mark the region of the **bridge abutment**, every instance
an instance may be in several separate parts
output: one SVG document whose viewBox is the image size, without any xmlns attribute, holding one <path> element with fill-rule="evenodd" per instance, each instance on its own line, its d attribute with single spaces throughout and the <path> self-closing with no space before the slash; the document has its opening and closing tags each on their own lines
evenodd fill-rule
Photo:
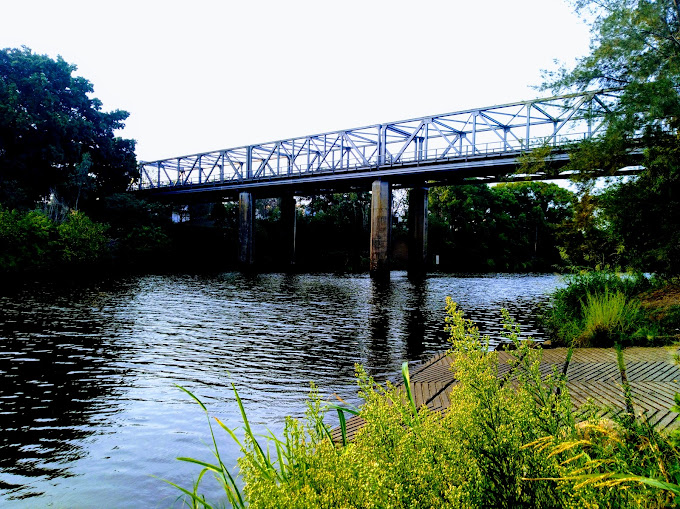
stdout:
<svg viewBox="0 0 680 509">
<path fill-rule="evenodd" d="M 392 213 L 392 194 L 391 185 L 389 182 L 379 179 L 372 182 L 371 217 L 370 267 L 371 276 L 376 277 L 381 277 L 389 275 L 389 255 L 391 239 Z"/>
<path fill-rule="evenodd" d="M 255 201 L 251 192 L 241 192 L 239 195 L 239 264 L 244 268 L 252 266 L 254 260 L 253 251 L 254 213 Z"/>
<path fill-rule="evenodd" d="M 409 232 L 408 271 L 410 277 L 421 277 L 425 274 L 427 266 L 427 246 L 428 224 L 428 189 L 424 187 L 417 187 L 409 190 L 408 228 Z"/>
</svg>

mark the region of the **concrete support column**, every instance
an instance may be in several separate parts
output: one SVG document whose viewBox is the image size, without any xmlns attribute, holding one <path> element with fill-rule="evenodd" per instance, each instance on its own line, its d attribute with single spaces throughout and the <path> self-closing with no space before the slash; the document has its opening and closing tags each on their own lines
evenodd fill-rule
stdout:
<svg viewBox="0 0 680 509">
<path fill-rule="evenodd" d="M 428 224 L 428 188 L 418 187 L 409 190 L 409 243 L 408 262 L 409 275 L 414 276 L 421 276 L 425 274 L 427 263 L 427 246 Z"/>
<path fill-rule="evenodd" d="M 389 267 L 388 258 L 390 249 L 391 237 L 392 209 L 392 202 L 391 183 L 379 179 L 372 182 L 371 219 L 370 267 L 371 276 L 380 276 L 389 275 Z"/>
<path fill-rule="evenodd" d="M 254 260 L 253 253 L 254 212 L 255 204 L 253 196 L 251 192 L 241 192 L 239 196 L 239 263 L 244 267 L 248 267 L 252 265 Z"/>
<path fill-rule="evenodd" d="M 284 239 L 284 251 L 287 255 L 287 260 L 290 266 L 294 266 L 296 261 L 296 201 L 293 193 L 287 193 L 280 198 L 280 205 L 281 217 Z"/>
</svg>

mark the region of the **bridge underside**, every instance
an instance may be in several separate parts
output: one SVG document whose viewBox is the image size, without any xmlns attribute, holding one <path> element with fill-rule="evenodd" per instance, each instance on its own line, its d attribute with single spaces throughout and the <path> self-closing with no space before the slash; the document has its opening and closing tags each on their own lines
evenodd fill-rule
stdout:
<svg viewBox="0 0 680 509">
<path fill-rule="evenodd" d="M 465 161 L 393 165 L 383 168 L 370 168 L 291 178 L 269 178 L 247 183 L 217 183 L 195 184 L 172 189 L 157 189 L 137 192 L 142 196 L 149 193 L 156 199 L 183 203 L 232 200 L 239 202 L 239 263 L 244 270 L 254 264 L 254 200 L 258 198 L 281 197 L 281 223 L 286 232 L 286 245 L 280 247 L 290 266 L 295 264 L 296 227 L 295 196 L 309 196 L 329 193 L 371 190 L 370 272 L 372 276 L 383 277 L 389 274 L 389 258 L 391 250 L 392 202 L 392 189 L 397 188 L 409 189 L 409 211 L 408 268 L 410 276 L 419 277 L 424 276 L 428 264 L 427 241 L 428 222 L 427 217 L 428 188 L 442 185 L 477 184 L 534 180 L 549 180 L 568 179 L 572 174 L 559 172 L 569 161 L 565 152 L 552 154 L 548 162 L 549 173 L 519 174 L 517 156 L 477 157 Z M 618 175 L 635 174 L 639 170 L 623 168 Z"/>
</svg>

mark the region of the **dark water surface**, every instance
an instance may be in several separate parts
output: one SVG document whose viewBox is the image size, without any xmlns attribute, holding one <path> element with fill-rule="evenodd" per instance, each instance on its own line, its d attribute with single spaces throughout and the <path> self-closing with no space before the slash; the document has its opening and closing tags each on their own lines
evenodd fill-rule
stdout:
<svg viewBox="0 0 680 509">
<path fill-rule="evenodd" d="M 559 283 L 557 275 L 531 275 L 431 276 L 421 283 L 409 282 L 405 273 L 393 272 L 390 283 L 376 283 L 367 276 L 265 274 L 252 276 L 230 273 L 213 276 L 184 275 L 128 277 L 80 285 L 31 284 L 0 296 L 0 507 L 180 507 L 177 491 L 157 478 L 168 479 L 189 488 L 199 469 L 173 459 L 183 455 L 211 461 L 206 415 L 175 383 L 188 388 L 204 401 L 211 412 L 233 428 L 241 423 L 229 384 L 235 382 L 254 426 L 280 432 L 286 415 L 302 416 L 310 381 L 316 382 L 325 398 L 334 392 L 356 403 L 353 364 L 362 363 L 377 380 L 394 379 L 403 360 L 420 361 L 447 348 L 443 327 L 445 296 L 450 295 L 493 337 L 499 336 L 499 307 L 507 307 L 526 333 L 541 338 L 533 313 Z M 220 435 L 224 463 L 234 464 L 239 452 Z M 207 496 L 220 502 L 219 489 L 207 483 Z"/>
</svg>

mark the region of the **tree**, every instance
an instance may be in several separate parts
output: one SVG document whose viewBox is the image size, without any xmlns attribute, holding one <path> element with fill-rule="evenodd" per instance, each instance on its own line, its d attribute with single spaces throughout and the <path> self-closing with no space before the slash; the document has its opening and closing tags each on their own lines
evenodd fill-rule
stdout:
<svg viewBox="0 0 680 509">
<path fill-rule="evenodd" d="M 505 241 L 496 247 L 497 252 L 504 253 L 504 263 L 507 268 L 520 268 L 549 269 L 561 262 L 557 246 L 556 235 L 558 227 L 573 216 L 573 206 L 576 198 L 572 192 L 553 183 L 541 182 L 514 182 L 499 184 L 491 189 L 494 199 L 493 213 L 496 217 L 496 228 L 505 235 Z"/>
<path fill-rule="evenodd" d="M 354 271 L 364 268 L 367 264 L 370 233 L 370 194 L 366 192 L 351 192 L 316 195 L 303 200 L 302 216 L 298 217 L 296 256 L 299 264 L 314 269 Z M 324 253 L 323 257 L 318 256 L 320 252 Z"/>
<path fill-rule="evenodd" d="M 433 253 L 442 255 L 442 264 L 460 270 L 547 270 L 561 262 L 556 239 L 558 226 L 572 217 L 572 206 L 575 200 L 573 193 L 552 183 L 540 182 L 516 182 L 501 184 L 491 187 L 484 185 L 464 185 L 434 188 L 430 192 L 429 250 Z"/>
<path fill-rule="evenodd" d="M 133 140 L 116 137 L 113 132 L 122 128 L 129 114 L 124 111 L 102 112 L 102 102 L 88 95 L 93 93 L 93 85 L 83 77 L 72 76 L 77 67 L 67 63 L 60 57 L 54 60 L 45 55 L 38 55 L 24 48 L 0 50 L 0 201 L 8 206 L 30 206 L 56 192 L 71 205 L 82 204 L 102 196 L 125 190 L 130 182 L 138 175 L 134 152 L 135 144 Z"/>
<path fill-rule="evenodd" d="M 428 249 L 432 254 L 441 256 L 441 264 L 445 269 L 462 270 L 489 270 L 494 268 L 495 262 L 491 246 L 495 231 L 494 218 L 489 215 L 493 198 L 491 190 L 487 185 L 471 185 L 444 186 L 431 189 L 429 193 L 429 202 Z"/>
<path fill-rule="evenodd" d="M 586 90 L 594 87 L 619 89 L 618 99 L 608 117 L 607 139 L 610 150 L 615 140 L 635 137 L 641 134 L 647 135 L 670 134 L 680 126 L 680 11 L 677 0 L 575 0 L 574 5 L 577 12 L 592 19 L 592 29 L 591 54 L 579 59 L 573 71 L 562 68 L 556 72 L 548 74 L 548 81 L 542 86 L 557 91 L 568 89 Z"/>
<path fill-rule="evenodd" d="M 638 162 L 644 169 L 637 179 L 618 185 L 602 199 L 603 211 L 609 215 L 611 230 L 635 268 L 673 274 L 680 274 L 680 262 L 678 242 L 680 199 L 680 138 L 678 134 L 680 127 L 680 8 L 677 0 L 574 0 L 575 10 L 592 21 L 592 40 L 590 54 L 580 59 L 572 70 L 564 68 L 548 75 L 545 87 L 557 91 L 599 88 L 616 88 L 617 99 L 606 116 L 606 129 L 599 139 L 582 142 L 572 154 L 570 168 L 579 172 L 579 178 L 586 193 L 592 189 L 593 177 L 610 174 L 631 162 L 631 151 L 638 154 Z"/>
</svg>

